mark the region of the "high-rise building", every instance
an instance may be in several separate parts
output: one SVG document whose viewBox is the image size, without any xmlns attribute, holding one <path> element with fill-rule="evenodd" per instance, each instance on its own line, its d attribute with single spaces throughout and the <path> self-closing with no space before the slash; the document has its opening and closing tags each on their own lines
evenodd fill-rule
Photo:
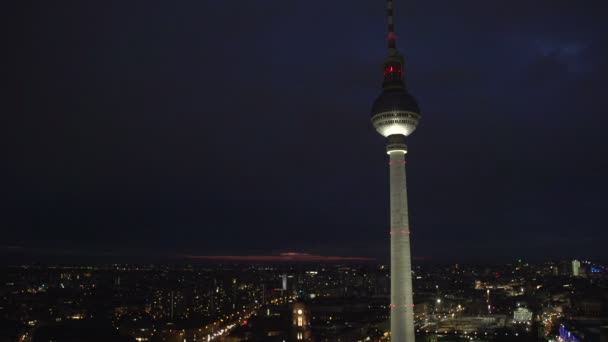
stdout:
<svg viewBox="0 0 608 342">
<path fill-rule="evenodd" d="M 515 322 L 520 322 L 518 323 L 524 322 L 528 322 L 532 320 L 533 314 L 530 310 L 524 307 L 518 307 L 514 312 L 513 314 L 513 318 Z"/>
<path fill-rule="evenodd" d="M 580 276 L 580 261 L 579 261 L 575 259 L 575 260 L 572 261 L 572 276 L 576 277 Z"/>
<path fill-rule="evenodd" d="M 292 340 L 297 341 L 310 341 L 312 337 L 310 326 L 310 311 L 307 305 L 301 302 L 294 302 L 292 309 Z"/>
<path fill-rule="evenodd" d="M 407 149 L 405 138 L 413 132 L 417 126 L 420 118 L 420 111 L 416 100 L 408 93 L 404 79 L 404 58 L 396 48 L 396 36 L 394 31 L 393 14 L 393 0 L 387 0 L 388 30 L 388 53 L 383 64 L 384 81 L 382 85 L 383 91 L 373 104 L 371 120 L 376 130 L 388 140 L 387 151 L 389 158 L 390 180 L 390 221 L 391 289 L 390 318 L 391 338 L 393 342 L 415 342 L 414 319 L 414 310 L 411 265 L 410 234 L 407 200 L 405 166 L 405 156 Z"/>
</svg>

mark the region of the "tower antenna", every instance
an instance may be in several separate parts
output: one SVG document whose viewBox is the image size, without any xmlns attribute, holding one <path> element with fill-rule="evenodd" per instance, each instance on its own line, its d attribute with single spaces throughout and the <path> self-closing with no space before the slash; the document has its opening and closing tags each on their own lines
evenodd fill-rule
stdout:
<svg viewBox="0 0 608 342">
<path fill-rule="evenodd" d="M 393 8 L 393 0 L 387 0 L 387 6 L 388 28 L 388 41 L 389 39 L 388 48 L 391 49 L 396 49 L 396 37 L 394 29 Z"/>
</svg>

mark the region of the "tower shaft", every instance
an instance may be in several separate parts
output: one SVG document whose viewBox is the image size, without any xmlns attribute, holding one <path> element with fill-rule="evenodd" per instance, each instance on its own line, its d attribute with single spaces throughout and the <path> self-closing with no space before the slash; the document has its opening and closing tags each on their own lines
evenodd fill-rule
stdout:
<svg viewBox="0 0 608 342">
<path fill-rule="evenodd" d="M 391 306 L 390 312 L 391 342 L 415 342 L 414 323 L 414 309 L 411 266 L 410 233 L 407 200 L 405 163 L 406 143 L 393 143 L 389 137 L 389 143 L 387 147 L 389 158 L 390 177 L 391 243 Z M 402 140 L 404 136 L 397 136 Z"/>
</svg>

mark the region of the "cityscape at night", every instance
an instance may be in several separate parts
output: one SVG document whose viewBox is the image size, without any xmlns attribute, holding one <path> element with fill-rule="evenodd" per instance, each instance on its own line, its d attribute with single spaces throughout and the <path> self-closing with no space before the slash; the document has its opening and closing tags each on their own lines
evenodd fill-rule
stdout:
<svg viewBox="0 0 608 342">
<path fill-rule="evenodd" d="M 464 0 L 206 1 L 108 1 L 13 1 L 2 9 L 2 89 L 0 137 L 0 342 L 608 342 L 608 231 L 604 214 L 608 209 L 608 166 L 607 149 L 608 8 L 602 1 L 528 0 L 498 1 Z"/>
<path fill-rule="evenodd" d="M 299 341 L 387 341 L 390 291 L 389 266 L 372 261 L 360 261 L 311 263 L 307 261 L 262 263 L 228 260 L 199 263 L 182 261 L 170 264 L 38 265 L 17 265 L 2 267 L 0 314 L 3 318 L 1 338 L 8 341 Z M 523 260 L 501 265 L 441 265 L 422 263 L 413 268 L 415 305 L 414 310 L 416 341 L 559 341 L 558 336 L 576 335 L 579 339 L 563 339 L 569 341 L 600 341 L 600 331 L 596 325 L 606 316 L 606 288 L 608 281 L 607 266 L 583 260 L 535 263 Z"/>
</svg>

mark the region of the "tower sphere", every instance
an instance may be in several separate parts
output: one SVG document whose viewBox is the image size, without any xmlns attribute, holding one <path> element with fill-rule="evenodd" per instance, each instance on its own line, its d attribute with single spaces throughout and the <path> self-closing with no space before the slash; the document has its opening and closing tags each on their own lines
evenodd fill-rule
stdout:
<svg viewBox="0 0 608 342">
<path fill-rule="evenodd" d="M 407 136 L 411 134 L 416 128 L 419 122 L 420 116 L 420 111 L 416 100 L 403 88 L 387 89 L 374 101 L 371 112 L 372 116 L 371 121 L 378 133 L 386 137 L 397 134 Z"/>
</svg>

